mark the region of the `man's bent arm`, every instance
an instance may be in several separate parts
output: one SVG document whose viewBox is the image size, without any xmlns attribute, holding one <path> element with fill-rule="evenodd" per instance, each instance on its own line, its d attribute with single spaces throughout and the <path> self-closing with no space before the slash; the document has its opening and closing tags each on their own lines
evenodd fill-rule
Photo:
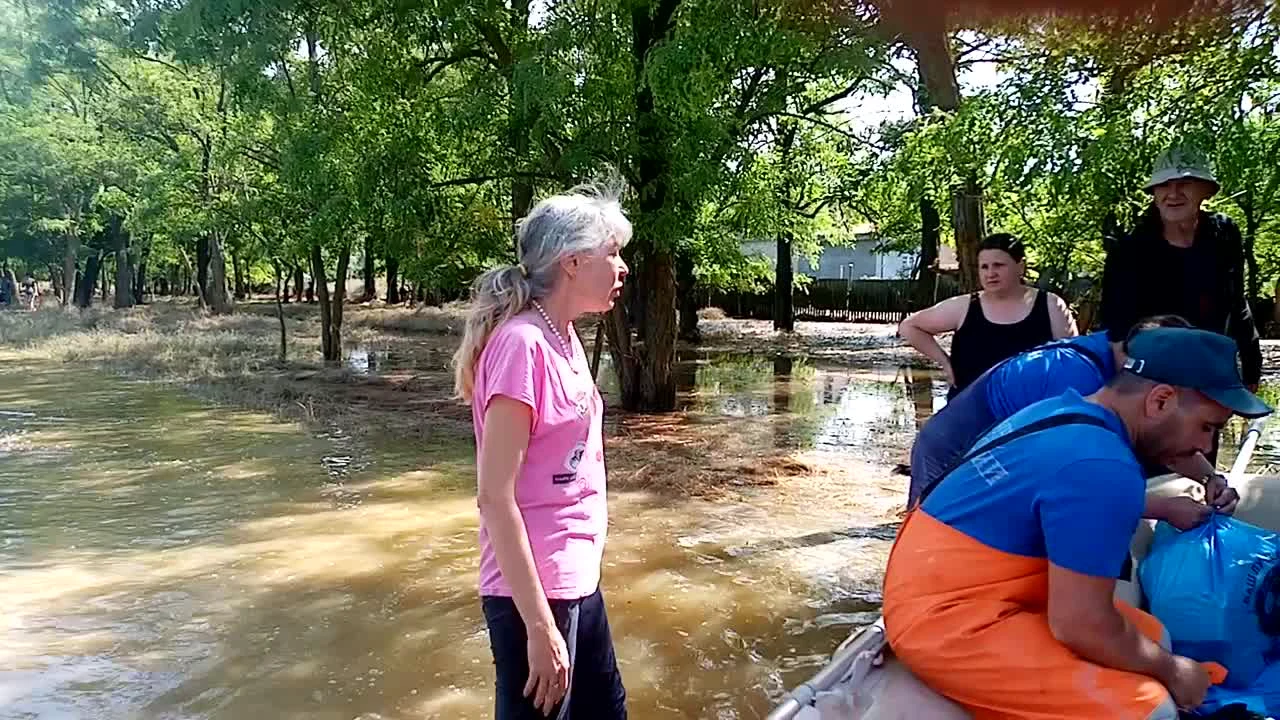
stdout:
<svg viewBox="0 0 1280 720">
<path fill-rule="evenodd" d="M 1116 579 L 1086 575 L 1049 563 L 1048 620 L 1054 637 L 1082 658 L 1102 666 L 1149 676 L 1167 685 L 1175 669 L 1174 656 L 1144 635 L 1115 608 L 1113 597 Z"/>
</svg>

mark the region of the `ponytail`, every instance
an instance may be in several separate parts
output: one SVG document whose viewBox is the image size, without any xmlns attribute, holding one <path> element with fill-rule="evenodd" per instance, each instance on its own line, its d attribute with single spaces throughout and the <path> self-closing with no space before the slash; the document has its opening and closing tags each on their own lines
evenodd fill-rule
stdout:
<svg viewBox="0 0 1280 720">
<path fill-rule="evenodd" d="M 492 269 L 479 276 L 473 284 L 470 301 L 466 314 L 463 338 L 453 358 L 455 373 L 455 396 L 470 403 L 474 387 L 476 364 L 492 332 L 500 325 L 526 309 L 533 296 L 533 285 L 523 264 Z"/>
</svg>

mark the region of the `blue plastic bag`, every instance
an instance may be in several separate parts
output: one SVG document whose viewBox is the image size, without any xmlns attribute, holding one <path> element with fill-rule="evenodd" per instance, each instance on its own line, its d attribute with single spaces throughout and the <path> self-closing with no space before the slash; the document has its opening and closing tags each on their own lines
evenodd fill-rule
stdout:
<svg viewBox="0 0 1280 720">
<path fill-rule="evenodd" d="M 1201 714 L 1212 713 L 1226 706 L 1238 703 L 1244 705 L 1250 710 L 1267 717 L 1280 716 L 1280 662 L 1273 661 L 1268 665 L 1257 679 L 1246 689 L 1234 689 L 1214 686 L 1209 689 L 1205 702 L 1196 710 Z"/>
<path fill-rule="evenodd" d="M 1183 533 L 1163 522 L 1158 524 L 1149 554 L 1139 567 L 1139 577 L 1152 614 L 1164 624 L 1172 639 L 1174 652 L 1201 661 L 1216 661 L 1228 668 L 1227 687 L 1247 689 L 1265 669 L 1276 636 L 1280 636 L 1280 575 L 1277 558 L 1280 541 L 1277 534 L 1215 512 L 1205 524 Z"/>
</svg>

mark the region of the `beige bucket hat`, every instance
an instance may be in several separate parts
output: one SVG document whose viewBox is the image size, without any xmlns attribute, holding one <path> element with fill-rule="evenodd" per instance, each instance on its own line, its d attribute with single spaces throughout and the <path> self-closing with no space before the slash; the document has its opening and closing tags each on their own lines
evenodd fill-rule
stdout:
<svg viewBox="0 0 1280 720">
<path fill-rule="evenodd" d="M 1154 164 L 1151 178 L 1144 188 L 1147 192 L 1151 192 L 1155 187 L 1174 180 L 1183 179 L 1199 179 L 1212 184 L 1215 195 L 1221 187 L 1214 174 L 1211 161 L 1201 152 L 1191 147 L 1175 145 L 1164 152 L 1157 158 Z"/>
</svg>

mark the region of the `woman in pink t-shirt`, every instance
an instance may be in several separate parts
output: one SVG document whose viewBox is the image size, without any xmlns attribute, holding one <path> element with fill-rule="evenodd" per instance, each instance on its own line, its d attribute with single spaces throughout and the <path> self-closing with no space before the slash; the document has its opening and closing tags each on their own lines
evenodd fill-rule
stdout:
<svg viewBox="0 0 1280 720">
<path fill-rule="evenodd" d="M 480 564 L 480 592 L 496 668 L 496 720 L 554 717 L 579 720 L 612 720 L 626 717 L 625 692 L 617 666 L 599 582 L 607 519 L 601 400 L 573 322 L 579 315 L 610 310 L 629 271 L 620 253 L 631 237 L 631 226 L 615 196 L 584 187 L 539 202 L 517 227 L 521 263 L 485 272 L 474 285 L 462 344 L 455 356 L 456 392 L 471 403 L 477 445 Z"/>
</svg>

